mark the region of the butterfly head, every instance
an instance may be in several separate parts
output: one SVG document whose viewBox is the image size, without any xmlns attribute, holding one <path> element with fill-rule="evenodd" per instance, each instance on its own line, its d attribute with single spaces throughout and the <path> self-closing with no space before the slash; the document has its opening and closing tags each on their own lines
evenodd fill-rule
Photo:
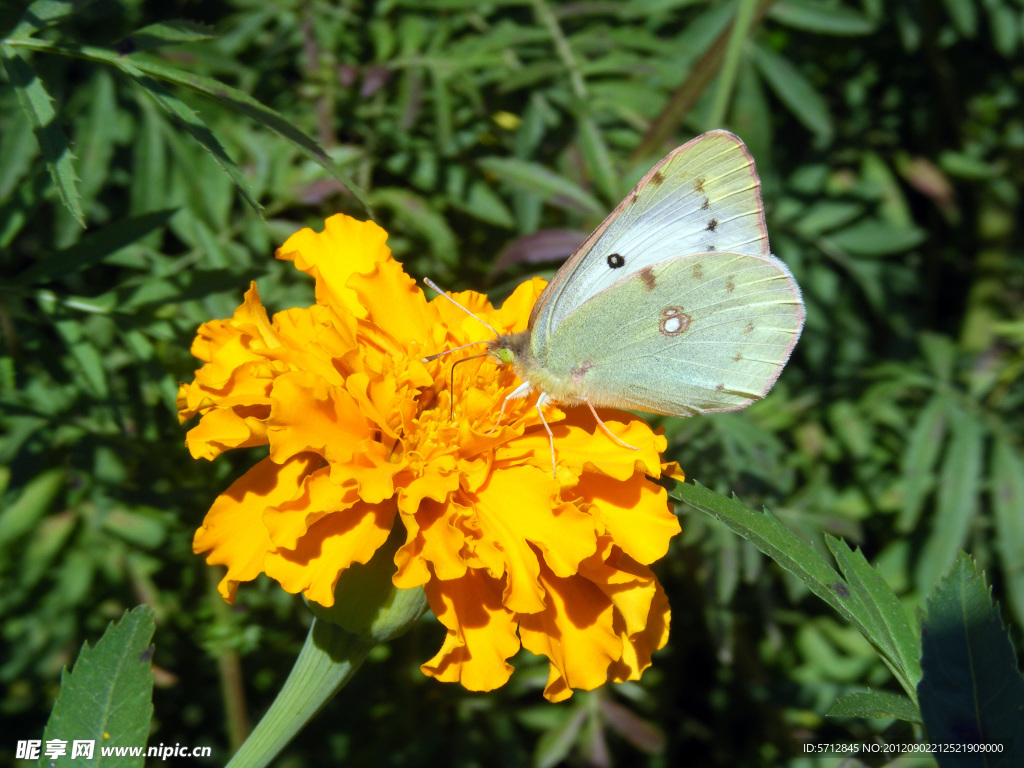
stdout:
<svg viewBox="0 0 1024 768">
<path fill-rule="evenodd" d="M 498 334 L 494 340 L 487 342 L 487 351 L 502 365 L 513 365 L 527 358 L 529 351 L 530 336 L 528 331 L 511 334 Z"/>
</svg>

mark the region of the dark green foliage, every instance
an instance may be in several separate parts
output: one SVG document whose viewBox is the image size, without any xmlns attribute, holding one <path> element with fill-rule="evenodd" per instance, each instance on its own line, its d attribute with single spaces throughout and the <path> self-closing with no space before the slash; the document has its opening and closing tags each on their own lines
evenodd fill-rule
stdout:
<svg viewBox="0 0 1024 768">
<path fill-rule="evenodd" d="M 65 670 L 61 676 L 61 689 L 43 736 L 44 744 L 53 738 L 68 741 L 66 754 L 55 760 L 72 765 L 104 766 L 114 764 L 138 767 L 145 762 L 141 756 L 102 756 L 100 747 L 145 747 L 153 710 L 151 702 L 153 683 L 151 664 L 154 627 L 152 610 L 144 605 L 127 613 L 117 624 L 111 624 L 93 649 L 86 643 L 79 654 L 71 671 Z M 75 740 L 93 741 L 96 746 L 90 758 L 70 759 L 75 756 L 72 747 Z"/>
<path fill-rule="evenodd" d="M 921 728 L 874 715 L 913 719 L 919 658 L 914 613 L 964 549 L 983 567 L 1015 639 L 1024 627 L 1024 216 L 1023 4 L 1018 0 L 683 0 L 589 3 L 428 0 L 180 3 L 38 1 L 0 5 L 0 624 L 4 732 L 41 739 L 62 667 L 129 607 L 146 602 L 157 616 L 155 717 L 150 742 L 214 745 L 212 764 L 225 763 L 235 734 L 268 706 L 302 643 L 310 617 L 302 603 L 265 580 L 242 588 L 232 609 L 212 591 L 217 574 L 191 552 L 191 536 L 212 500 L 257 457 L 238 450 L 210 464 L 189 459 L 173 407 L 177 387 L 198 366 L 187 350 L 201 321 L 229 316 L 254 278 L 272 310 L 312 303 L 311 284 L 272 252 L 292 232 L 340 210 L 365 219 L 371 209 L 409 272 L 454 289 L 486 289 L 499 301 L 522 277 L 553 271 L 577 231 L 593 229 L 656 159 L 703 130 L 724 126 L 740 133 L 758 160 L 773 251 L 790 265 L 805 294 L 809 319 L 793 359 L 768 399 L 740 413 L 665 422 L 671 456 L 700 484 L 774 516 L 760 520 L 834 581 L 794 578 L 721 523 L 680 503 L 684 532 L 657 568 L 673 606 L 672 638 L 640 682 L 576 695 L 565 705 L 543 703 L 544 664 L 523 653 L 506 688 L 482 696 L 424 678 L 417 666 L 434 655 L 443 633 L 433 618 L 371 655 L 350 687 L 287 749 L 282 765 L 669 765 L 745 766 L 805 765 L 801 743 L 922 739 Z M 544 244 L 553 261 L 538 265 L 534 250 Z M 848 597 L 819 589 L 842 582 Z"/>
<path fill-rule="evenodd" d="M 1024 680 L 1019 673 L 1016 655 L 997 610 L 992 604 L 984 579 L 968 555 L 961 553 L 952 571 L 940 584 L 928 601 L 922 621 L 923 637 L 922 665 L 924 673 L 918 688 L 922 713 L 929 740 L 938 743 L 1000 746 L 1002 751 L 970 754 L 936 754 L 940 766 L 955 765 L 1000 767 L 1018 765 L 1024 745 Z"/>
</svg>

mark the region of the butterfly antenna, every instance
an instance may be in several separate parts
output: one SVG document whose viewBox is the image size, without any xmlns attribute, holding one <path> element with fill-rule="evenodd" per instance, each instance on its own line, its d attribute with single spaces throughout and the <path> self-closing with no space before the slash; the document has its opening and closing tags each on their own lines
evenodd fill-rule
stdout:
<svg viewBox="0 0 1024 768">
<path fill-rule="evenodd" d="M 424 283 L 434 291 L 464 312 L 475 319 L 487 328 L 493 332 L 496 336 L 500 335 L 498 331 L 449 296 L 429 278 L 424 278 Z"/>
<path fill-rule="evenodd" d="M 421 358 L 421 362 L 428 363 L 454 352 L 475 345 L 489 343 L 486 341 L 476 341 L 426 357 Z M 473 359 L 473 357 L 478 357 L 483 355 L 477 355 L 466 359 Z"/>
<path fill-rule="evenodd" d="M 450 421 L 454 421 L 454 378 L 455 368 L 458 364 L 482 357 L 486 357 L 489 353 L 484 353 L 470 356 L 457 361 L 452 365 L 450 373 L 450 387 L 449 391 L 451 396 L 450 399 Z"/>
</svg>

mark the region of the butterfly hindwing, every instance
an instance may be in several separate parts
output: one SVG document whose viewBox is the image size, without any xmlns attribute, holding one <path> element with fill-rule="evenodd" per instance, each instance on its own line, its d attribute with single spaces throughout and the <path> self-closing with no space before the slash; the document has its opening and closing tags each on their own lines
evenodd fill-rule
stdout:
<svg viewBox="0 0 1024 768">
<path fill-rule="evenodd" d="M 727 131 L 711 131 L 679 147 L 656 165 L 560 270 L 535 307 L 530 324 L 535 347 L 545 347 L 552 332 L 588 298 L 646 267 L 691 253 L 722 251 L 761 257 L 770 256 L 758 178 L 751 157 L 740 139 Z"/>
<path fill-rule="evenodd" d="M 805 316 L 798 286 L 783 263 L 774 257 L 716 251 L 693 254 L 651 264 L 596 293 L 555 326 L 544 349 L 533 347 L 539 363 L 578 397 L 599 405 L 624 407 L 681 417 L 703 412 L 736 410 L 765 395 L 778 376 L 798 338 Z"/>
</svg>

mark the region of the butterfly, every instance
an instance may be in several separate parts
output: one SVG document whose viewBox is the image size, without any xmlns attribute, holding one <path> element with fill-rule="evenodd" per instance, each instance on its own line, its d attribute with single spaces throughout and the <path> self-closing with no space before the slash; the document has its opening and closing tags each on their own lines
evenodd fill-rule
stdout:
<svg viewBox="0 0 1024 768">
<path fill-rule="evenodd" d="M 557 464 L 553 434 L 542 413 L 545 403 L 586 404 L 604 431 L 616 442 L 633 449 L 613 434 L 596 413 L 596 405 L 674 416 L 738 410 L 764 397 L 775 383 L 799 338 L 806 317 L 801 292 L 787 265 L 770 253 L 759 182 L 752 156 L 738 136 L 720 129 L 702 134 L 671 152 L 656 164 L 556 273 L 534 305 L 526 331 L 497 335 L 487 343 L 487 353 L 514 369 L 522 384 L 504 399 L 498 422 L 508 401 L 539 390 L 536 408 L 550 439 L 553 473 Z M 429 280 L 430 287 L 449 298 Z"/>
</svg>

